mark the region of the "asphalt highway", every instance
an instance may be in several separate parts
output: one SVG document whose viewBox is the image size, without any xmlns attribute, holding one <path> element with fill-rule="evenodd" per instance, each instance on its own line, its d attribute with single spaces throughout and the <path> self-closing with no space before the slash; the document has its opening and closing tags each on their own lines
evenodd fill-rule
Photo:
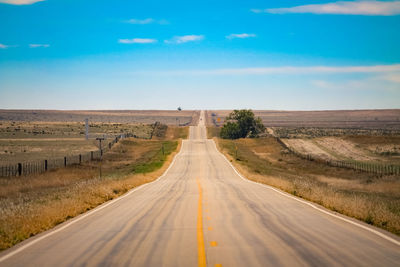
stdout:
<svg viewBox="0 0 400 267">
<path fill-rule="evenodd" d="M 400 239 L 394 235 L 341 215 L 337 215 L 317 206 L 290 196 L 277 190 L 251 182 L 239 176 L 226 159 L 217 149 L 213 140 L 207 140 L 203 111 L 198 126 L 191 127 L 189 139 L 183 141 L 181 150 L 165 174 L 156 181 L 133 190 L 121 198 L 105 204 L 96 209 L 60 225 L 54 229 L 32 238 L 0 254 L 0 266 L 400 266 Z"/>
</svg>

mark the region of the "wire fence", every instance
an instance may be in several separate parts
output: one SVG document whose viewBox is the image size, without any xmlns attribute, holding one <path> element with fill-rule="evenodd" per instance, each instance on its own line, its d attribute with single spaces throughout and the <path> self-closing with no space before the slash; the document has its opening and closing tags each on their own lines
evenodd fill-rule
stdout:
<svg viewBox="0 0 400 267">
<path fill-rule="evenodd" d="M 73 165 L 78 165 L 85 162 L 100 160 L 103 154 L 108 151 L 117 143 L 123 138 L 132 137 L 137 137 L 134 135 L 129 133 L 127 134 L 123 134 L 116 137 L 101 149 L 95 151 L 91 151 L 86 153 L 75 155 L 66 156 L 58 158 L 42 160 L 38 160 L 29 162 L 23 162 L 19 163 L 0 166 L 0 177 L 26 176 L 26 175 L 42 173 L 54 169 L 61 168 Z"/>
<path fill-rule="evenodd" d="M 342 168 L 351 169 L 363 172 L 379 174 L 380 175 L 400 175 L 400 165 L 387 164 L 381 163 L 366 162 L 352 161 L 330 160 L 317 157 L 310 154 L 304 154 L 299 152 L 295 150 L 291 147 L 286 145 L 279 137 L 276 137 L 277 140 L 281 145 L 292 153 L 301 158 L 307 160 L 325 164 L 329 166 Z"/>
</svg>

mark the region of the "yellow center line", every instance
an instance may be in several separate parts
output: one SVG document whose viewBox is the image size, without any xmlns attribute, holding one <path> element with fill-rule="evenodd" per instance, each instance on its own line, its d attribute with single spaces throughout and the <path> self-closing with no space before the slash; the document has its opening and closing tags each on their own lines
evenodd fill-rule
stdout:
<svg viewBox="0 0 400 267">
<path fill-rule="evenodd" d="M 198 266 L 201 267 L 206 267 L 206 258 L 205 249 L 204 238 L 203 229 L 202 208 L 202 188 L 199 180 L 197 178 L 197 182 L 199 193 L 198 207 L 197 228 L 197 233 L 198 253 Z"/>
</svg>

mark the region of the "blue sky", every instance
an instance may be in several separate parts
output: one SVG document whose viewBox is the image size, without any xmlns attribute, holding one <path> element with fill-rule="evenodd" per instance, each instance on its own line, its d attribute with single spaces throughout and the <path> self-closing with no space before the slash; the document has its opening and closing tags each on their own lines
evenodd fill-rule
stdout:
<svg viewBox="0 0 400 267">
<path fill-rule="evenodd" d="M 174 109 L 179 106 L 188 109 L 219 109 L 242 108 L 298 110 L 335 109 L 400 108 L 400 1 L 313 1 L 287 0 L 265 1 L 197 1 L 45 0 L 0 0 L 0 108 L 53 109 Z"/>
</svg>

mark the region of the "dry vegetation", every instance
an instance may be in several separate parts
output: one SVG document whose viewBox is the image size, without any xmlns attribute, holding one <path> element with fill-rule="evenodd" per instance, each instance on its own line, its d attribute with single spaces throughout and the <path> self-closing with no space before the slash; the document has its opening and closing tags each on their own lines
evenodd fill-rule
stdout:
<svg viewBox="0 0 400 267">
<path fill-rule="evenodd" d="M 166 140 L 185 139 L 187 139 L 189 135 L 189 127 L 181 127 L 169 126 L 166 131 L 165 136 L 164 136 L 158 139 Z"/>
<path fill-rule="evenodd" d="M 359 172 L 352 170 L 332 167 L 312 161 L 302 159 L 290 153 L 281 146 L 274 137 L 265 137 L 267 138 L 230 140 L 216 139 L 220 148 L 233 162 L 249 179 L 276 187 L 300 197 L 313 201 L 330 209 L 361 220 L 400 235 L 400 177 L 378 175 L 369 173 Z M 363 145 L 368 146 L 367 139 Z"/>
<path fill-rule="evenodd" d="M 52 122 L 30 121 L 0 121 L 0 139 L 20 139 L 24 138 L 35 139 L 64 138 L 85 138 L 85 126 L 84 121 L 80 122 L 57 122 L 59 121 Z M 117 123 L 89 122 L 89 133 L 90 137 L 103 136 L 113 136 L 128 132 L 144 138 L 148 137 L 151 130 L 151 124 Z"/>
<path fill-rule="evenodd" d="M 164 124 L 171 125 L 177 125 L 178 123 L 182 125 L 197 125 L 197 121 L 199 117 L 199 111 L 187 110 L 178 111 L 176 110 L 80 110 L 63 111 L 61 110 L 0 110 L 0 121 L 24 121 L 28 122 L 32 121 L 53 122 L 76 122 L 80 121 L 83 122 L 87 117 L 91 123 L 92 122 L 115 123 L 152 124 L 158 121 Z"/>
<path fill-rule="evenodd" d="M 207 127 L 207 136 L 210 140 L 211 139 L 215 137 L 219 137 L 220 129 L 222 129 L 218 127 L 214 127 L 210 126 L 212 127 Z"/>
<path fill-rule="evenodd" d="M 10 178 L 0 178 L 0 250 L 5 249 L 29 237 L 51 228 L 58 224 L 78 215 L 122 194 L 135 187 L 153 180 L 161 175 L 168 166 L 177 150 L 180 143 L 177 138 L 186 138 L 188 131 L 187 127 L 168 127 L 164 136 L 160 136 L 153 140 L 143 140 L 131 138 L 122 140 L 104 155 L 102 166 L 102 178 L 99 178 L 99 162 L 92 162 L 47 172 L 39 175 L 26 176 Z"/>
<path fill-rule="evenodd" d="M 353 128 L 376 129 L 385 129 L 400 130 L 400 109 L 392 109 L 390 110 L 346 110 L 324 111 L 280 111 L 254 110 L 255 116 L 257 117 L 261 117 L 265 126 L 270 127 L 306 127 L 335 128 Z M 209 126 L 213 123 L 218 126 L 222 125 L 226 116 L 232 111 L 230 110 L 216 110 L 207 112 Z"/>
<path fill-rule="evenodd" d="M 109 141 L 113 140 L 115 136 L 122 134 L 130 133 L 140 138 L 150 138 L 152 130 L 152 125 L 111 123 L 91 123 L 89 128 L 90 136 L 89 140 L 85 140 L 85 136 L 84 123 L 46 122 L 24 122 L 0 121 L 0 165 L 11 164 L 35 160 L 42 160 L 80 154 L 98 149 L 98 142 L 94 139 L 97 137 L 107 137 L 104 143 L 105 147 Z"/>
<path fill-rule="evenodd" d="M 14 164 L 23 162 L 48 159 L 81 154 L 98 149 L 98 144 L 95 137 L 106 137 L 105 145 L 119 135 L 128 133 L 140 138 L 150 138 L 153 131 L 152 124 L 159 122 L 163 125 L 167 125 L 170 133 L 172 128 L 178 131 L 184 129 L 175 125 L 196 125 L 199 118 L 199 111 L 159 111 L 155 110 L 135 111 L 62 111 L 38 110 L 0 110 L 0 165 Z M 85 140 L 84 118 L 89 118 L 90 125 L 89 130 L 89 140 Z M 153 138 L 159 139 L 166 133 L 157 132 Z"/>
<path fill-rule="evenodd" d="M 372 154 L 382 156 L 388 157 L 392 156 L 393 158 L 400 159 L 400 134 L 396 136 L 384 136 L 380 137 L 370 136 L 346 136 L 344 139 L 348 141 L 353 142 L 358 148 L 363 149 L 367 151 Z"/>
</svg>

